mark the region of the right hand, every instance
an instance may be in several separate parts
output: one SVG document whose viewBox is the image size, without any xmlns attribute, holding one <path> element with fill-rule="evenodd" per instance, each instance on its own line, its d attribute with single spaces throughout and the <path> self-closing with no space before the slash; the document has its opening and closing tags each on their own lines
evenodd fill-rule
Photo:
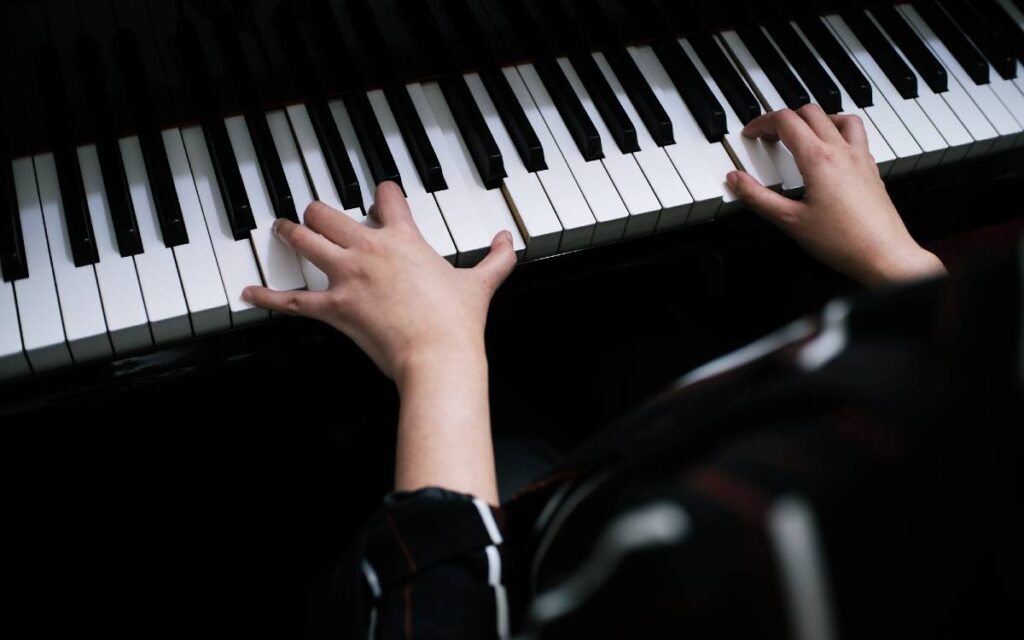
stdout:
<svg viewBox="0 0 1024 640">
<path fill-rule="evenodd" d="M 937 257 L 919 246 L 910 235 L 890 198 L 869 150 L 867 137 L 861 119 L 854 115 L 827 115 L 818 105 L 807 105 L 796 111 L 788 109 L 767 113 L 751 121 L 742 132 L 748 137 L 783 142 L 792 153 L 805 182 L 806 191 L 802 201 L 791 200 L 767 188 L 743 171 L 730 172 L 726 178 L 731 189 L 756 212 L 779 227 L 812 255 L 827 265 L 866 285 L 875 286 L 946 273 Z"/>
</svg>

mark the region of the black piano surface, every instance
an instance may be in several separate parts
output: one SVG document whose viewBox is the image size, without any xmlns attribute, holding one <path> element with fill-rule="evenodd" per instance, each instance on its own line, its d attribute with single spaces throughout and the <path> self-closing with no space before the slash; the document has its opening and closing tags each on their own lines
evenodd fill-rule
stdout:
<svg viewBox="0 0 1024 640">
<path fill-rule="evenodd" d="M 277 318 L 138 352 L 0 382 L 0 423 L 6 427 L 7 474 L 14 488 L 10 513 L 17 626 L 52 630 L 95 629 L 114 636 L 204 632 L 322 638 L 329 568 L 392 482 L 396 400 L 394 388 L 347 339 L 310 320 Z M 657 43 L 674 34 L 700 37 L 782 15 L 799 19 L 851 8 L 851 3 L 737 2 L 467 0 L 462 2 L 385 0 L 45 1 L 4 3 L 3 161 L 51 151 L 71 157 L 74 147 L 191 124 L 213 129 L 223 116 L 254 113 L 500 66 L 634 43 Z M 856 293 L 855 285 L 814 262 L 775 229 L 747 211 L 709 222 L 521 263 L 495 299 L 488 331 L 495 430 L 498 437 L 541 436 L 567 449 L 683 373 L 818 307 L 833 296 Z M 1022 231 L 1020 195 L 1024 182 L 1024 150 L 1017 148 L 889 180 L 891 193 L 915 236 L 954 266 L 977 249 L 1013 241 Z M 189 19 L 206 56 L 197 62 L 159 45 L 169 10 Z M 165 241 L 176 238 L 173 186 L 160 191 L 159 165 L 150 166 Z M 981 53 L 995 66 L 999 51 L 1021 56 L 1012 32 L 992 32 Z M 285 18 L 324 30 L 301 33 L 308 50 L 286 50 Z M 121 254 L 132 252 L 133 222 L 128 217 L 117 224 Z M 149 37 L 115 39 L 117 25 L 143 24 Z M 250 224 L 239 198 L 230 227 L 244 237 Z M 76 253 L 88 259 L 88 225 L 81 224 Z M 91 96 L 86 81 L 101 77 L 110 90 Z M 5 280 L 17 251 L 4 244 Z M 96 52 L 67 33 L 94 35 Z M 336 157 L 338 185 L 347 182 L 343 158 Z M 288 215 L 287 198 L 282 194 L 275 215 Z M 205 132 L 213 154 L 220 132 Z M 81 21 L 57 20 L 64 8 Z M 296 62 L 311 64 L 309 73 L 296 73 Z M 715 113 L 706 113 L 708 131 L 715 127 Z M 246 53 L 232 60 L 231 46 Z M 58 69 L 64 80 L 42 73 Z"/>
</svg>

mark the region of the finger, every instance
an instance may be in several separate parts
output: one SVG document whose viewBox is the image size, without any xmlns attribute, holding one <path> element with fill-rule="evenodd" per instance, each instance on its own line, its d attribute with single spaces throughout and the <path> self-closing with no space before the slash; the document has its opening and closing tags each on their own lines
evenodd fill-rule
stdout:
<svg viewBox="0 0 1024 640">
<path fill-rule="evenodd" d="M 819 105 L 815 104 L 806 104 L 798 109 L 797 113 L 808 125 L 815 134 L 822 140 L 828 142 L 835 143 L 843 141 L 843 139 L 835 124 Z"/>
<path fill-rule="evenodd" d="M 863 121 L 858 115 L 832 115 L 830 117 L 843 139 L 854 148 L 868 149 L 869 144 Z"/>
<path fill-rule="evenodd" d="M 295 315 L 319 319 L 325 303 L 324 293 L 300 290 L 286 291 L 276 291 L 260 286 L 251 286 L 244 289 L 242 293 L 243 300 L 258 307 L 291 315 Z"/>
<path fill-rule="evenodd" d="M 311 229 L 339 246 L 347 248 L 358 242 L 366 232 L 366 228 L 347 215 L 319 201 L 314 201 L 306 208 L 303 218 L 304 224 Z"/>
<path fill-rule="evenodd" d="M 471 270 L 482 278 L 491 291 L 496 291 L 515 267 L 517 260 L 514 249 L 512 236 L 510 232 L 506 230 L 498 233 L 492 241 L 490 252 Z"/>
<path fill-rule="evenodd" d="M 308 260 L 322 271 L 330 273 L 339 259 L 343 256 L 343 249 L 332 241 L 304 225 L 299 225 L 280 217 L 274 224 L 273 229 L 276 236 L 294 251 Z"/>
<path fill-rule="evenodd" d="M 754 119 L 745 126 L 742 132 L 747 138 L 759 138 L 769 141 L 782 141 L 793 154 L 798 163 L 811 157 L 811 153 L 821 145 L 821 140 L 814 132 L 806 121 L 789 108 L 764 114 Z"/>
<path fill-rule="evenodd" d="M 728 184 L 735 194 L 757 213 L 775 224 L 784 225 L 794 220 L 804 205 L 800 203 L 789 199 L 759 183 L 755 178 L 742 171 L 733 171 L 728 174 L 727 179 Z"/>
<path fill-rule="evenodd" d="M 395 181 L 384 181 L 377 186 L 375 194 L 375 201 L 371 208 L 372 214 L 385 226 L 400 223 L 414 224 L 407 200 L 401 187 Z"/>
</svg>

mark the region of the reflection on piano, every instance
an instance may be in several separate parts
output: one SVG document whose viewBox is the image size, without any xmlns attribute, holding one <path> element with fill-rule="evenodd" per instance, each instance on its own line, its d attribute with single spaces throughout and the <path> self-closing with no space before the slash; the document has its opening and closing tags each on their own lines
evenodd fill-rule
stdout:
<svg viewBox="0 0 1024 640">
<path fill-rule="evenodd" d="M 376 183 L 397 179 L 407 194 L 420 229 L 436 251 L 461 267 L 479 261 L 497 230 L 509 229 L 525 261 L 723 220 L 740 207 L 723 182 L 727 172 L 740 166 L 767 185 L 798 195 L 803 183 L 786 148 L 741 137 L 741 126 L 762 112 L 816 103 L 828 112 L 861 116 L 881 174 L 893 184 L 927 172 L 1014 154 L 1024 141 L 1024 4 L 1021 0 L 881 2 L 830 12 L 825 3 L 634 0 L 251 0 L 42 0 L 4 3 L 2 10 L 3 93 L 0 103 L 0 379 L 14 380 L 79 364 L 127 357 L 271 318 L 239 299 L 243 287 L 261 282 L 274 289 L 325 288 L 326 276 L 276 241 L 269 230 L 277 216 L 298 220 L 314 198 L 363 221 Z"/>
</svg>

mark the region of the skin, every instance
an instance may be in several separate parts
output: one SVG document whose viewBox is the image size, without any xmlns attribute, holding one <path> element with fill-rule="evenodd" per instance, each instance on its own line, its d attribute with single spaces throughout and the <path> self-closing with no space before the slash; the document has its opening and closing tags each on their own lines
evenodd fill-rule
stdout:
<svg viewBox="0 0 1024 640">
<path fill-rule="evenodd" d="M 435 253 L 418 231 L 400 187 L 388 181 L 378 186 L 368 225 L 363 225 L 317 201 L 306 210 L 304 226 L 278 219 L 274 229 L 278 238 L 327 274 L 331 286 L 324 292 L 299 291 L 277 292 L 261 287 L 247 287 L 242 297 L 258 307 L 321 320 L 352 338 L 397 385 L 401 400 L 397 442 L 395 490 L 409 491 L 432 485 L 473 495 L 497 506 L 498 500 L 488 402 L 488 369 L 483 334 L 492 295 L 513 270 L 516 260 L 509 232 L 496 234 L 488 255 L 472 269 L 456 269 Z M 889 198 L 869 150 L 862 122 L 855 116 L 829 116 L 816 106 L 773 112 L 755 119 L 743 130 L 746 136 L 782 142 L 792 151 L 805 180 L 806 194 L 802 201 L 792 201 L 768 189 L 740 170 L 727 175 L 728 186 L 753 210 L 775 224 L 820 261 L 868 286 L 879 286 L 945 273 L 941 262 L 912 239 Z"/>
</svg>

